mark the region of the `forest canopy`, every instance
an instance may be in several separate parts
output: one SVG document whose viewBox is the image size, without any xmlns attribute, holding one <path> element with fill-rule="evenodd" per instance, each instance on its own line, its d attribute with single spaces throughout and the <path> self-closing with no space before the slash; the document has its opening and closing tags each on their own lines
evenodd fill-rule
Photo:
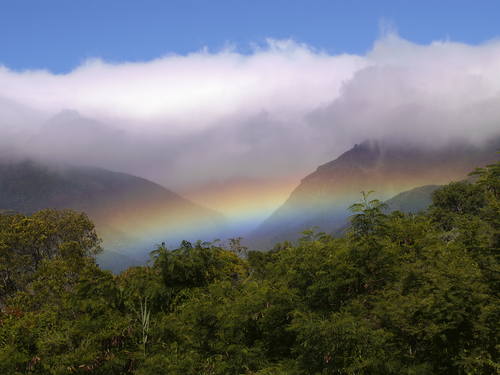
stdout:
<svg viewBox="0 0 500 375">
<path fill-rule="evenodd" d="M 338 236 L 307 230 L 297 243 L 278 243 L 270 252 L 248 251 L 236 238 L 228 244 L 183 241 L 178 249 L 167 249 L 163 244 L 154 250 L 147 265 L 129 268 L 117 276 L 98 267 L 94 256 L 101 251 L 100 242 L 92 223 L 85 214 L 69 211 L 44 210 L 29 216 L 6 212 L 0 215 L 0 374 L 211 374 L 273 374 L 492 374 L 500 372 L 498 322 L 500 318 L 499 281 L 500 213 L 500 162 L 475 171 L 473 179 L 449 184 L 433 192 L 433 204 L 420 214 L 387 213 L 382 202 L 365 192 L 360 201 L 352 205 L 351 226 L 344 235 Z"/>
</svg>

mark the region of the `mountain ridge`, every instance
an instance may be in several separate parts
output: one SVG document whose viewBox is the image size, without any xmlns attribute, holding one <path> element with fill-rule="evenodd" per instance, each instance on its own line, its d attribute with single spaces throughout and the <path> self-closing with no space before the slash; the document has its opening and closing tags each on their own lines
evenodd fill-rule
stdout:
<svg viewBox="0 0 500 375">
<path fill-rule="evenodd" d="M 182 240 L 213 239 L 225 227 L 225 219 L 221 214 L 190 201 L 160 185 L 143 178 L 124 173 L 111 171 L 101 168 L 82 166 L 50 166 L 29 160 L 14 162 L 0 162 L 0 209 L 11 210 L 27 214 L 46 208 L 71 209 L 86 212 L 95 223 L 99 233 L 103 237 L 105 246 L 111 250 L 142 261 L 146 259 L 148 251 L 152 251 L 156 243 L 166 242 L 173 246 Z"/>
<path fill-rule="evenodd" d="M 442 185 L 454 180 L 462 180 L 472 169 L 495 161 L 496 151 L 500 146 L 500 138 L 496 138 L 482 145 L 473 145 L 466 142 L 454 142 L 440 148 L 420 147 L 413 145 L 399 145 L 378 141 L 366 141 L 353 147 L 335 159 L 321 165 L 315 171 L 304 177 L 285 202 L 255 230 L 248 236 L 247 243 L 251 248 L 265 249 L 277 242 L 297 239 L 303 230 L 315 227 L 324 232 L 334 232 L 342 227 L 349 215 L 348 207 L 359 199 L 361 191 L 375 191 L 375 197 L 385 201 L 400 193 L 424 185 Z"/>
</svg>

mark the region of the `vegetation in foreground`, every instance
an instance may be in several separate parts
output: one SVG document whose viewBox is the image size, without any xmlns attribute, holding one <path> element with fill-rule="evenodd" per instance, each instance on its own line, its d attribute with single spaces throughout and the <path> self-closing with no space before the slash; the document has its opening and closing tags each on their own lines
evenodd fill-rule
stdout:
<svg viewBox="0 0 500 375">
<path fill-rule="evenodd" d="M 352 206 L 354 213 L 349 232 L 340 238 L 308 230 L 297 244 L 281 243 L 271 252 L 247 252 L 235 239 L 226 247 L 213 243 L 182 243 L 179 249 L 170 251 L 161 246 L 153 252 L 149 266 L 131 268 L 118 275 L 99 269 L 93 256 L 101 250 L 92 224 L 84 214 L 67 211 L 44 210 L 31 216 L 0 214 L 0 374 L 260 374 L 492 374 L 500 372 L 498 332 L 500 317 L 498 260 L 500 241 L 500 163 L 476 171 L 477 181 L 450 183 L 434 193 L 432 206 L 422 214 L 384 213 L 383 204 L 365 194 L 362 201 Z"/>
</svg>

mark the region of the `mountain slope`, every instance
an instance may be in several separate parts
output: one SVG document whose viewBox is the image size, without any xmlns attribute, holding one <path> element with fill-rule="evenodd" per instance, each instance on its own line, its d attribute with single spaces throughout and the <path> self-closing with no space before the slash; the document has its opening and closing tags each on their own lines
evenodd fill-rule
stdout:
<svg viewBox="0 0 500 375">
<path fill-rule="evenodd" d="M 44 208 L 68 208 L 86 212 L 96 224 L 98 231 L 105 241 L 104 246 L 133 258 L 144 259 L 146 253 L 152 249 L 156 243 L 166 242 L 172 245 L 181 240 L 212 239 L 216 236 L 224 224 L 222 216 L 213 211 L 200 206 L 150 181 L 130 175 L 97 168 L 83 167 L 48 167 L 30 161 L 11 163 L 0 163 L 0 209 L 13 210 L 24 213 L 31 213 Z"/>
<path fill-rule="evenodd" d="M 391 198 L 385 202 L 387 205 L 388 211 L 399 211 L 407 213 L 418 213 L 428 208 L 432 202 L 432 193 L 441 187 L 440 185 L 426 185 L 402 192 Z"/>
<path fill-rule="evenodd" d="M 406 213 L 418 213 L 426 210 L 431 205 L 433 192 L 441 187 L 441 185 L 426 185 L 402 192 L 389 199 L 384 202 L 387 205 L 386 212 L 400 211 Z M 346 216 L 343 225 L 333 230 L 331 233 L 336 236 L 343 236 L 350 227 L 350 218 Z"/>
<path fill-rule="evenodd" d="M 278 241 L 298 239 L 302 230 L 314 227 L 327 232 L 334 232 L 344 226 L 349 214 L 348 207 L 360 198 L 360 192 L 374 190 L 377 198 L 386 200 L 401 192 L 423 185 L 439 185 L 464 178 L 472 169 L 494 161 L 496 156 L 495 152 L 500 144 L 499 139 L 479 147 L 461 143 L 455 143 L 439 149 L 413 147 L 408 145 L 396 145 L 385 143 L 367 142 L 357 145 L 334 160 L 319 167 L 316 171 L 305 177 L 283 205 L 279 208 L 249 236 L 247 243 L 253 248 L 267 249 Z"/>
</svg>

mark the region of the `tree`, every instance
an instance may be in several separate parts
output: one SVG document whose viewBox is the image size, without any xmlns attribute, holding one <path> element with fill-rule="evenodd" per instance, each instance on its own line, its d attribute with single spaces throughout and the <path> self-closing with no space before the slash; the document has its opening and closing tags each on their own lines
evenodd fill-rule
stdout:
<svg viewBox="0 0 500 375">
<path fill-rule="evenodd" d="M 383 210 L 388 206 L 378 199 L 369 199 L 373 191 L 363 192 L 361 201 L 350 206 L 349 208 L 354 214 L 351 218 L 351 233 L 358 238 L 370 236 L 376 232 L 380 232 L 384 227 L 384 223 L 385 215 Z"/>
<path fill-rule="evenodd" d="M 18 214 L 0 214 L 0 305 L 7 296 L 22 288 L 29 282 L 43 260 L 60 257 L 67 258 L 76 257 L 76 259 L 83 257 L 92 258 L 102 250 L 100 246 L 101 241 L 96 233 L 94 225 L 85 214 L 69 210 L 61 211 L 46 209 L 29 216 Z"/>
</svg>

